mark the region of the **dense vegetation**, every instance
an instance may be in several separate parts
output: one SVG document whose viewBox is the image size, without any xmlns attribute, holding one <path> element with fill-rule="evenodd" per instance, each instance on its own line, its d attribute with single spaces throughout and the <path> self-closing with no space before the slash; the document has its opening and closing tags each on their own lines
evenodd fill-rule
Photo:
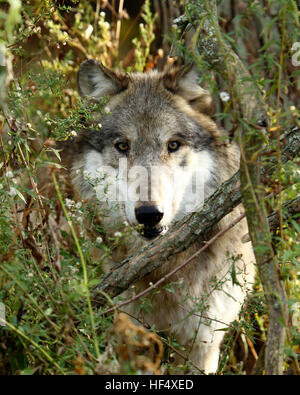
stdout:
<svg viewBox="0 0 300 395">
<path fill-rule="evenodd" d="M 236 118 L 229 92 L 231 83 L 218 75 L 195 49 L 195 39 L 188 45 L 181 40 L 178 27 L 173 25 L 173 20 L 185 11 L 184 1 L 125 1 L 122 8 L 122 1 L 18 1 L 0 2 L 0 292 L 1 312 L 5 311 L 5 325 L 0 326 L 0 374 L 70 374 L 135 373 L 150 366 L 145 363 L 151 361 L 151 370 L 173 373 L 172 358 L 174 353 L 182 351 L 175 338 L 150 337 L 146 330 L 132 328 L 132 336 L 138 336 L 138 345 L 124 335 L 124 328 L 132 324 L 120 320 L 114 323 L 115 314 L 102 314 L 107 307 L 95 309 L 92 305 L 92 290 L 98 282 L 111 251 L 126 241 L 134 231 L 125 222 L 124 229 L 116 229 L 113 237 L 107 238 L 96 217 L 92 206 L 83 200 L 71 201 L 64 178 L 56 170 L 61 168 L 59 152 L 54 148 L 55 141 L 67 139 L 77 134 L 94 110 L 105 111 L 105 100 L 93 109 L 80 99 L 76 87 L 76 73 L 81 62 L 87 58 L 93 58 L 110 67 L 127 71 L 148 71 L 156 67 L 161 70 L 174 61 L 166 56 L 171 52 L 196 63 L 201 73 L 201 84 L 213 93 L 216 105 L 216 119 L 234 137 Z M 288 299 L 289 315 L 285 348 L 285 369 L 294 374 L 298 373 L 299 339 L 299 245 L 297 241 L 299 229 L 299 214 L 288 220 L 283 204 L 299 195 L 299 158 L 292 158 L 283 164 L 279 148 L 289 130 L 299 128 L 300 78 L 300 60 L 297 54 L 299 37 L 299 10 L 294 0 L 238 1 L 221 0 L 218 6 L 220 26 L 225 39 L 241 57 L 262 93 L 266 104 L 269 123 L 265 138 L 269 151 L 265 158 L 266 163 L 275 163 L 277 171 L 265 179 L 263 187 L 269 196 L 267 203 L 268 212 L 279 212 L 279 226 L 272 239 L 272 244 L 280 265 L 280 273 Z M 238 320 L 224 330 L 226 334 L 219 365 L 219 374 L 264 374 L 263 358 L 268 326 L 268 316 L 261 284 L 259 277 Z M 49 185 L 41 191 L 36 181 L 40 172 L 48 172 Z M 148 295 L 141 299 L 140 309 L 151 309 L 151 299 Z M 171 282 L 168 286 L 169 292 L 175 292 L 178 285 Z M 123 299 L 119 296 L 113 301 L 107 298 L 108 306 Z M 195 303 L 195 314 L 204 307 Z M 66 219 L 64 228 L 60 228 L 61 219 Z M 157 354 L 153 361 L 149 356 L 153 351 Z M 92 224 L 92 229 L 87 228 L 86 223 Z M 187 360 L 183 370 L 191 363 Z M 99 259 L 94 258 L 98 249 Z"/>
</svg>

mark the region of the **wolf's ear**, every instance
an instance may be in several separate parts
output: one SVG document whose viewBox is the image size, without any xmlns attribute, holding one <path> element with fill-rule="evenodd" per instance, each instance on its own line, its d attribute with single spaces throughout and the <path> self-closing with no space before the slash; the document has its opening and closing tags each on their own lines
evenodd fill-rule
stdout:
<svg viewBox="0 0 300 395">
<path fill-rule="evenodd" d="M 128 78 L 126 74 L 116 73 L 110 70 L 105 67 L 100 63 L 94 60 L 89 59 L 81 63 L 77 76 L 77 79 L 79 92 L 82 97 L 89 97 L 94 99 L 98 101 L 101 97 L 106 96 L 111 96 L 116 94 L 127 88 L 128 84 Z"/>
<path fill-rule="evenodd" d="M 212 115 L 214 107 L 213 106 L 212 98 L 209 92 L 198 85 L 199 75 L 195 67 L 195 66 L 187 70 L 182 67 L 173 69 L 166 72 L 163 78 L 165 88 L 176 94 L 181 96 L 188 101 L 191 106 L 197 111 L 205 114 Z"/>
</svg>

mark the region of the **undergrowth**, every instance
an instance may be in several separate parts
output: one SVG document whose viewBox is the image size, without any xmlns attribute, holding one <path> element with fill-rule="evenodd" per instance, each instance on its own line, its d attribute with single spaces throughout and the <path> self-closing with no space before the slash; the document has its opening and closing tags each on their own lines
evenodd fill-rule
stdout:
<svg viewBox="0 0 300 395">
<path fill-rule="evenodd" d="M 135 18 L 123 11 L 123 20 L 115 10 L 111 13 L 108 8 L 96 10 L 98 1 L 44 2 L 38 0 L 30 2 L 9 1 L 0 3 L 0 104 L 2 108 L 0 120 L 0 312 L 5 318 L 4 325 L 0 326 L 0 374 L 66 374 L 139 373 L 138 364 L 121 358 L 123 366 L 118 359 L 122 353 L 117 345 L 117 337 L 113 322 L 116 314 L 103 314 L 105 308 L 94 308 L 91 291 L 97 285 L 114 250 L 136 231 L 124 223 L 124 229 L 112 229 L 108 236 L 97 219 L 105 213 L 97 211 L 93 205 L 79 199 L 73 201 L 64 177 L 57 171 L 62 168 L 59 151 L 55 147 L 55 141 L 75 137 L 95 111 L 105 111 L 106 100 L 92 107 L 88 106 L 80 99 L 76 89 L 76 73 L 81 62 L 88 57 L 96 59 L 109 67 L 124 67 L 128 71 L 149 71 L 161 57 L 161 49 L 154 45 L 157 15 L 148 0 Z M 248 0 L 248 7 L 244 8 L 231 20 L 222 12 L 220 21 L 225 37 L 248 64 L 254 79 L 263 91 L 271 121 L 267 138 L 272 154 L 266 160 L 276 160 L 278 147 L 277 133 L 299 124 L 299 68 L 291 65 L 291 47 L 297 39 L 291 26 L 300 26 L 294 14 L 298 12 L 293 1 L 268 1 L 266 8 L 255 1 Z M 238 321 L 227 327 L 218 370 L 219 374 L 263 374 L 263 358 L 268 322 L 261 285 L 258 278 Z M 299 245 L 297 241 L 299 223 L 296 216 L 287 227 L 284 222 L 273 241 L 281 264 L 281 272 L 289 299 L 290 317 L 286 350 L 286 369 L 299 354 L 299 338 L 297 316 L 299 319 Z M 188 59 L 192 58 L 202 72 L 200 83 L 209 88 L 216 98 L 218 121 L 229 130 L 234 128 L 230 98 L 220 92 L 226 93 L 226 83 L 212 74 L 204 60 L 179 40 L 173 27 L 173 46 Z M 265 186 L 268 193 L 273 194 L 268 203 L 270 212 L 281 208 L 285 219 L 283 203 L 299 194 L 298 176 L 296 172 L 297 162 L 296 158 L 286 163 L 278 163 L 279 170 Z M 164 345 L 163 371 L 172 373 L 173 353 L 184 351 L 173 336 L 160 339 Z M 267 22 L 261 27 L 260 36 L 266 38 L 265 44 L 252 52 L 246 44 L 251 31 L 246 22 L 255 20 Z M 126 33 L 122 27 L 129 20 L 136 35 L 129 45 L 125 67 L 118 55 L 120 44 Z M 205 313 L 205 300 L 196 300 L 193 314 Z M 49 184 L 41 191 L 38 181 L 41 174 L 47 174 Z M 151 311 L 151 298 L 146 297 L 141 300 L 140 308 Z M 170 283 L 167 292 L 176 292 L 181 283 Z M 198 370 L 188 360 L 181 370 L 188 368 Z M 119 296 L 113 302 L 105 295 L 109 306 L 123 299 Z M 220 3 L 220 10 L 229 6 L 225 0 Z M 281 197 L 280 204 L 275 197 L 279 190 Z M 138 351 L 134 351 L 130 357 L 137 358 Z"/>
</svg>

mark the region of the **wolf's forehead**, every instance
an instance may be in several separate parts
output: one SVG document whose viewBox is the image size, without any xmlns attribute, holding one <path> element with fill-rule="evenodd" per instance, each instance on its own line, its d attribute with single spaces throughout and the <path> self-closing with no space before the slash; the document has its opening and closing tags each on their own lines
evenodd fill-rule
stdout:
<svg viewBox="0 0 300 395">
<path fill-rule="evenodd" d="M 111 107 L 112 113 L 107 115 L 103 123 L 105 134 L 102 136 L 112 140 L 111 136 L 119 135 L 143 146 L 164 143 L 175 136 L 181 135 L 183 139 L 191 140 L 191 143 L 201 135 L 201 127 L 191 118 L 185 113 L 181 111 L 174 103 L 172 99 L 173 95 L 168 92 L 162 87 L 158 80 L 142 75 L 135 81 L 131 85 L 123 94 L 118 97 L 116 101 L 112 100 Z"/>
<path fill-rule="evenodd" d="M 177 115 L 164 111 L 154 113 L 150 113 L 145 109 L 139 112 L 137 108 L 136 111 L 132 111 L 130 115 L 122 117 L 122 112 L 120 115 L 120 120 L 117 127 L 120 134 L 132 140 L 142 141 L 164 141 L 180 131 L 183 131 L 183 127 L 177 119 Z"/>
<path fill-rule="evenodd" d="M 131 138 L 152 137 L 156 135 L 163 140 L 169 136 L 185 129 L 191 129 L 193 126 L 193 122 L 177 110 L 166 100 L 152 93 L 153 94 L 146 96 L 144 93 L 142 96 L 137 94 L 128 96 L 125 101 L 116 107 L 113 112 L 111 121 L 122 134 L 130 135 Z"/>
</svg>

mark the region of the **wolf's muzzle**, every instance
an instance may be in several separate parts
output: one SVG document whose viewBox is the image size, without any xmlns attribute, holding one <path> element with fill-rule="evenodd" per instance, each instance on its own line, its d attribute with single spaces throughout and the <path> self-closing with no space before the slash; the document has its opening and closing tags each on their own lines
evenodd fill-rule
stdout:
<svg viewBox="0 0 300 395">
<path fill-rule="evenodd" d="M 136 218 L 139 223 L 144 225 L 147 227 L 153 227 L 159 223 L 163 217 L 163 212 L 159 206 L 147 206 L 145 205 L 135 209 L 135 214 Z"/>
<path fill-rule="evenodd" d="M 164 214 L 162 210 L 159 206 L 151 205 L 152 206 L 146 205 L 141 206 L 135 209 L 135 215 L 137 220 L 140 224 L 144 225 L 140 232 L 142 236 L 148 239 L 152 239 L 158 236 L 163 232 L 164 228 L 163 226 L 159 226 L 159 223 L 163 217 Z"/>
</svg>

